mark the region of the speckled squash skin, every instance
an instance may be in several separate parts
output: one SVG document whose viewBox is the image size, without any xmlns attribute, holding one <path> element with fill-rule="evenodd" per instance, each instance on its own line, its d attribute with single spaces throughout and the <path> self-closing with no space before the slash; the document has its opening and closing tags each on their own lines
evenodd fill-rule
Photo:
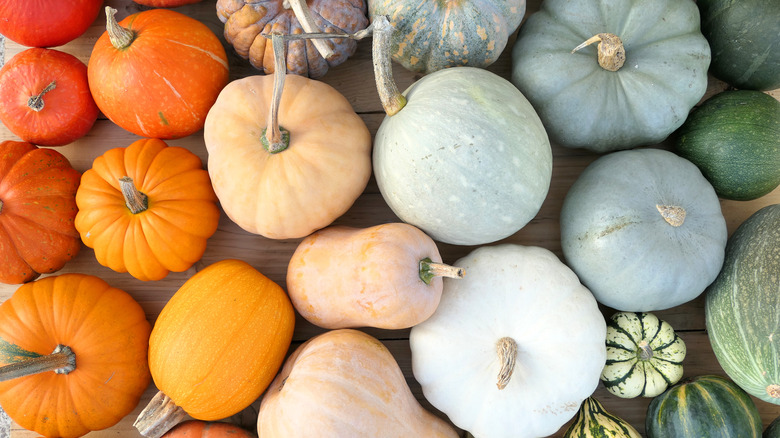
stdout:
<svg viewBox="0 0 780 438">
<path fill-rule="evenodd" d="M 508 38 L 519 26 L 525 13 L 526 0 L 470 0 L 413 2 L 408 0 L 376 0 L 369 2 L 369 16 L 386 15 L 395 29 L 391 52 L 394 60 L 411 71 L 427 73 L 454 66 L 486 67 L 493 63 L 505 48 Z"/>
<path fill-rule="evenodd" d="M 583 403 L 573 421 L 563 436 L 563 438 L 642 438 L 637 430 L 626 421 L 607 411 L 599 401 L 592 397 L 588 397 Z"/>
<path fill-rule="evenodd" d="M 249 60 L 252 66 L 266 74 L 274 73 L 274 59 L 271 41 L 264 36 L 276 31 L 285 34 L 295 34 L 304 32 L 292 9 L 284 6 L 284 0 L 217 0 L 217 17 L 225 24 L 224 37 L 239 56 Z M 296 40 L 286 42 L 286 54 L 287 72 L 311 78 L 318 78 L 324 76 L 330 68 L 341 64 L 354 54 L 357 48 L 357 41 L 349 38 L 333 38 L 325 40 L 335 53 L 327 61 L 319 54 L 311 40 Z M 368 26 L 367 7 L 364 0 L 308 0 L 307 4 L 317 25 L 322 32 L 337 33 L 354 33 Z"/>
</svg>

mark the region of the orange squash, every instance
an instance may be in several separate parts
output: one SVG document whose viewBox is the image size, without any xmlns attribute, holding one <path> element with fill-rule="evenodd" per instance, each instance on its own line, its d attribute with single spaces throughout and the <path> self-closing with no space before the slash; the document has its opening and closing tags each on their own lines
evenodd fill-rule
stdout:
<svg viewBox="0 0 780 438">
<path fill-rule="evenodd" d="M 50 149 L 39 148 L 27 142 L 5 141 L 0 144 L 0 283 L 17 284 L 33 280 L 43 273 L 51 273 L 60 269 L 80 251 L 81 242 L 73 221 L 77 211 L 75 196 L 80 180 L 80 173 L 72 168 L 68 160 L 60 153 Z"/>
<path fill-rule="evenodd" d="M 220 214 L 207 171 L 203 169 L 200 158 L 185 148 L 169 146 L 159 139 L 140 139 L 125 148 L 113 148 L 94 160 L 92 168 L 85 172 L 75 198 L 79 209 L 75 219 L 75 226 L 87 247 L 94 248 L 97 262 L 118 272 L 127 272 L 140 280 L 160 280 L 171 271 L 180 272 L 189 268 L 204 255 L 208 238 L 216 231 Z"/>
<path fill-rule="evenodd" d="M 151 381 L 146 356 L 151 327 L 140 305 L 126 292 L 110 286 L 98 277 L 81 274 L 63 274 L 48 277 L 23 285 L 0 307 L 0 372 L 0 405 L 14 421 L 23 427 L 48 437 L 78 437 L 90 431 L 111 427 L 134 409 Z M 24 375 L 38 364 L 37 374 Z"/>
<path fill-rule="evenodd" d="M 190 420 L 179 424 L 165 434 L 162 438 L 254 438 L 255 434 L 236 425 L 223 422 L 207 422 L 195 420 Z"/>
<path fill-rule="evenodd" d="M 368 326 L 386 329 L 399 329 L 411 327 L 427 319 L 435 310 L 440 300 L 443 286 L 442 276 L 457 278 L 463 276 L 463 270 L 444 265 L 435 242 L 418 228 L 405 223 L 389 223 L 362 229 L 342 226 L 331 226 L 318 231 L 303 239 L 292 256 L 288 265 L 286 285 L 294 307 L 305 319 L 318 326 L 331 329 Z"/>
<path fill-rule="evenodd" d="M 164 307 L 155 323 L 149 342 L 149 363 L 152 376 L 159 392 L 136 420 L 135 427 L 146 437 L 159 437 L 189 414 L 193 418 L 206 421 L 219 420 L 235 414 L 253 403 L 267 387 L 279 369 L 291 342 L 295 316 L 292 305 L 282 288 L 244 261 L 228 259 L 214 263 L 193 276 L 178 290 Z"/>
<path fill-rule="evenodd" d="M 283 437 L 287 438 L 332 437 L 401 437 L 454 438 L 459 436 L 452 426 L 422 407 L 409 388 L 399 366 L 386 346 L 372 336 L 353 329 L 341 329 L 327 332 L 310 339 L 293 352 L 261 400 L 257 424 L 258 437 L 263 438 Z"/>
</svg>

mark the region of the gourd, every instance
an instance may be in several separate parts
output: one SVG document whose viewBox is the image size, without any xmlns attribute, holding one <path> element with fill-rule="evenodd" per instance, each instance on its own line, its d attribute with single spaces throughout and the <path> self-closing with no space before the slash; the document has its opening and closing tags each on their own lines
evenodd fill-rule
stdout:
<svg viewBox="0 0 780 438">
<path fill-rule="evenodd" d="M 780 308 L 780 298 L 777 293 L 780 282 L 780 203 L 762 207 L 742 223 L 732 235 L 726 248 L 726 259 L 718 276 L 705 293 L 705 319 L 709 340 L 718 362 L 729 377 L 751 395 L 769 403 L 780 404 L 780 375 L 775 358 L 780 350 L 780 340 L 774 333 L 776 326 L 775 320 Z"/>
<path fill-rule="evenodd" d="M 84 136 L 92 127 L 98 117 L 98 109 L 90 92 L 87 77 L 87 66 L 73 55 L 53 49 L 31 48 L 23 51 L 14 56 L 0 69 L 0 120 L 6 128 L 24 141 L 43 146 L 61 146 L 72 142 Z"/>
<path fill-rule="evenodd" d="M 772 0 L 748 0 L 737 3 L 721 0 L 697 0 L 697 5 L 700 11 L 702 32 L 707 39 L 712 51 L 712 61 L 709 71 L 716 77 L 739 89 L 770 90 L 780 87 L 780 53 L 777 49 L 777 24 L 780 20 L 780 4 Z"/>
<path fill-rule="evenodd" d="M 624 420 L 607 411 L 599 401 L 592 397 L 588 397 L 582 404 L 578 412 L 573 421 L 564 434 L 562 438 L 642 438 L 636 429 Z"/>
<path fill-rule="evenodd" d="M 340 437 L 355 436 L 380 438 L 385 437 L 414 436 L 436 438 L 454 438 L 458 435 L 452 426 L 422 407 L 412 393 L 401 370 L 390 351 L 374 337 L 354 329 L 339 329 L 325 332 L 307 340 L 291 354 L 261 400 L 257 422 L 258 437 L 284 437 L 288 438 L 322 436 Z"/>
<path fill-rule="evenodd" d="M 413 376 L 420 383 L 425 399 L 445 414 L 454 424 L 478 437 L 539 437 L 553 434 L 576 414 L 581 404 L 596 389 L 606 358 L 606 324 L 593 296 L 580 282 L 574 273 L 548 249 L 506 243 L 478 248 L 454 263 L 468 274 L 460 280 L 445 279 L 441 301 L 431 318 L 411 328 L 410 341 Z"/>
<path fill-rule="evenodd" d="M 483 0 L 440 3 L 434 2 L 414 2 L 407 0 L 373 0 L 369 2 L 369 15 L 372 21 L 381 15 L 386 16 L 396 31 L 393 35 L 390 52 L 394 60 L 409 70 L 426 74 L 446 68 L 456 66 L 487 67 L 495 62 L 506 46 L 509 37 L 519 26 L 524 16 L 526 8 L 526 0 Z"/>
<path fill-rule="evenodd" d="M 274 62 L 273 48 L 267 36 L 273 33 L 289 35 L 317 32 L 340 34 L 352 34 L 366 28 L 368 24 L 365 0 L 269 0 L 262 1 L 242 0 L 218 0 L 216 5 L 218 17 L 224 25 L 224 37 L 239 56 L 248 60 L 253 67 L 269 75 L 277 71 Z M 326 39 L 291 39 L 285 42 L 286 72 L 314 79 L 321 78 L 332 68 L 341 64 L 354 54 L 357 48 L 357 40 L 335 37 Z"/>
<path fill-rule="evenodd" d="M 710 60 L 710 49 L 699 27 L 699 11 L 692 0 L 634 0 L 617 4 L 608 0 L 545 0 L 538 11 L 528 18 L 521 28 L 512 51 L 512 66 L 511 79 L 536 109 L 552 141 L 565 147 L 581 148 L 600 153 L 659 143 L 681 125 L 692 107 L 699 102 L 707 88 L 707 70 Z"/>
<path fill-rule="evenodd" d="M 303 239 L 295 250 L 288 264 L 286 284 L 293 305 L 306 320 L 318 326 L 331 329 L 369 326 L 387 329 L 399 329 L 411 327 L 427 319 L 437 307 L 442 293 L 442 276 L 463 277 L 462 270 L 443 264 L 436 243 L 416 227 L 403 223 L 388 223 L 361 229 L 343 226 L 331 226 L 315 232 Z"/>
<path fill-rule="evenodd" d="M 125 291 L 112 287 L 102 279 L 91 275 L 70 273 L 47 277 L 22 285 L 0 307 L 0 369 L 0 404 L 11 419 L 24 428 L 44 436 L 68 438 L 81 436 L 91 431 L 109 428 L 135 409 L 150 380 L 147 358 L 147 347 L 151 328 L 140 305 Z"/>
<path fill-rule="evenodd" d="M 81 176 L 61 153 L 51 149 L 39 148 L 27 142 L 5 141 L 0 143 L 0 283 L 17 284 L 31 281 L 43 273 L 51 273 L 59 270 L 79 252 L 82 243 L 73 222 L 77 212 L 75 197 Z"/>
<path fill-rule="evenodd" d="M 560 216 L 562 250 L 568 265 L 572 268 L 601 304 L 620 311 L 635 312 L 649 312 L 666 309 L 685 303 L 699 296 L 718 274 L 723 263 L 727 234 L 726 224 L 716 192 L 695 165 L 671 152 L 659 149 L 649 148 L 614 152 L 600 157 L 585 168 L 566 194 Z"/>
<path fill-rule="evenodd" d="M 79 210 L 75 218 L 75 225 L 85 245 L 95 250 L 95 257 L 100 264 L 119 272 L 127 272 L 134 277 L 146 281 L 163 279 L 170 271 L 179 272 L 187 270 L 202 257 L 206 249 L 207 240 L 217 229 L 220 213 L 207 171 L 203 169 L 200 158 L 185 148 L 168 146 L 164 141 L 157 139 L 140 139 L 125 147 L 112 148 L 94 160 L 91 169 L 85 171 L 75 198 Z"/>
<path fill-rule="evenodd" d="M 165 434 L 162 438 L 255 438 L 254 434 L 236 425 L 224 422 L 207 422 L 196 420 L 189 420 L 177 425 Z"/>
<path fill-rule="evenodd" d="M 302 238 L 330 224 L 349 209 L 365 188 L 371 175 L 371 134 L 362 119 L 355 113 L 347 99 L 333 87 L 322 82 L 291 74 L 250 76 L 230 82 L 220 94 L 207 116 L 204 129 L 204 139 L 208 154 L 208 169 L 214 189 L 226 214 L 245 231 L 274 239 Z M 284 71 L 283 37 L 276 35 L 279 70 Z"/>
<path fill-rule="evenodd" d="M 680 380 L 683 375 L 683 360 L 687 352 L 685 343 L 674 331 L 670 324 L 651 313 L 617 312 L 607 322 L 607 360 L 600 379 L 607 391 L 622 398 L 647 397 L 655 397 Z"/>
<path fill-rule="evenodd" d="M 194 419 L 212 421 L 226 418 L 243 410 L 258 398 L 272 381 L 283 361 L 291 342 L 295 317 L 293 307 L 283 289 L 247 263 L 240 260 L 226 259 L 214 263 L 199 271 L 183 284 L 167 303 L 157 318 L 149 340 L 149 367 L 158 392 L 135 420 L 134 425 L 143 436 L 158 438 L 189 415 Z"/>
<path fill-rule="evenodd" d="M 486 70 L 472 67 L 452 67 L 424 76 L 401 94 L 392 78 L 388 48 L 391 29 L 386 19 L 380 16 L 374 22 L 373 52 L 378 91 L 386 114 L 375 135 L 373 155 L 374 175 L 384 200 L 402 221 L 414 225 L 439 242 L 461 245 L 477 245 L 497 241 L 513 234 L 526 225 L 538 212 L 549 190 L 552 171 L 552 152 L 545 130 L 531 105 L 508 81 Z"/>
<path fill-rule="evenodd" d="M 686 121 L 674 135 L 674 143 L 677 153 L 697 165 L 721 198 L 744 201 L 758 198 L 767 194 L 780 185 L 780 102 L 773 97 L 759 91 L 745 90 L 727 90 L 713 96 L 692 111 Z"/>
<path fill-rule="evenodd" d="M 64 45 L 83 34 L 96 19 L 103 4 L 103 0 L 70 0 L 65 2 L 58 0 L 38 0 L 34 1 L 8 1 L 0 3 L 0 17 L 7 18 L 0 21 L 0 34 L 19 44 L 30 47 L 51 47 Z"/>
<path fill-rule="evenodd" d="M 229 78 L 227 56 L 221 42 L 206 25 L 195 19 L 169 9 L 152 9 L 132 14 L 117 24 L 115 8 L 106 7 L 107 28 L 94 45 L 88 63 L 88 77 L 90 89 L 98 107 L 111 121 L 128 131 L 142 137 L 169 139 L 184 137 L 202 129 L 206 115 Z"/>
<path fill-rule="evenodd" d="M 758 409 L 748 394 L 728 379 L 715 375 L 702 375 L 685 379 L 658 396 L 652 399 L 647 409 L 646 422 L 646 433 L 648 438 L 674 437 L 679 438 L 728 438 L 732 437 L 749 438 L 761 438 L 762 422 Z"/>
</svg>

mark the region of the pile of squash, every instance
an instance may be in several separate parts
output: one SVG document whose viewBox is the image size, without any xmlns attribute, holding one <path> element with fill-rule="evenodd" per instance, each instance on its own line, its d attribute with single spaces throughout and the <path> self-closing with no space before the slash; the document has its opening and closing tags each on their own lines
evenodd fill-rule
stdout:
<svg viewBox="0 0 780 438">
<path fill-rule="evenodd" d="M 261 437 L 363 436 L 488 437 L 638 437 L 637 428 L 606 410 L 593 394 L 602 386 L 612 398 L 649 398 L 644 430 L 648 437 L 761 436 L 763 426 L 756 402 L 780 404 L 780 335 L 775 336 L 780 305 L 780 203 L 760 208 L 730 235 L 720 202 L 758 200 L 780 186 L 780 102 L 762 91 L 780 88 L 780 52 L 774 49 L 780 3 L 764 0 L 744 0 L 738 8 L 723 0 L 543 0 L 538 11 L 525 17 L 525 0 L 482 0 L 414 5 L 405 0 L 216 0 L 215 13 L 222 35 L 176 8 L 202 0 L 135 0 L 141 10 L 128 15 L 98 0 L 58 1 L 0 4 L 0 34 L 26 48 L 0 68 L 0 122 L 19 139 L 0 143 L 0 283 L 20 286 L 0 307 L 0 406 L 18 425 L 47 437 L 74 437 L 112 427 L 136 409 L 151 382 L 157 391 L 132 424 L 144 436 L 254 436 L 253 432 L 223 422 L 259 401 L 255 432 Z M 203 258 L 224 214 L 246 235 L 289 242 L 291 250 L 283 286 L 237 255 L 204 266 Z M 537 219 L 554 183 L 557 145 L 590 156 L 591 161 L 566 192 L 560 211 L 560 257 L 549 248 L 519 244 L 511 238 Z M 672 326 L 654 314 L 689 302 L 704 295 L 707 334 L 724 375 L 684 376 L 686 344 Z M 359 44 L 371 44 L 377 97 L 386 115 L 373 133 L 339 89 L 320 80 L 332 69 L 347 67 Z M 142 282 L 160 281 L 175 272 L 188 275 L 152 322 L 134 296 L 93 275 L 60 272 L 85 245 L 99 265 Z M 106 149 L 82 174 L 57 149 L 91 134 L 99 115 L 139 138 L 130 144 Z M 339 224 L 372 180 L 398 221 L 354 227 Z M 393 354 L 370 330 L 408 330 L 413 378 L 422 388 L 421 404 Z M 103 10 L 106 24 L 85 62 L 56 48 L 84 34 Z M 298 316 L 322 330 L 303 343 L 292 341 Z M 201 134 L 208 161 L 171 141 Z M 228 59 L 235 54 L 256 72 L 233 80 Z M 488 69 L 504 51 L 512 59 L 509 79 Z M 705 99 L 710 73 L 733 88 Z M 393 68 L 414 71 L 416 80 L 401 93 Z M 445 263 L 440 249 L 447 246 L 463 256 Z"/>
</svg>

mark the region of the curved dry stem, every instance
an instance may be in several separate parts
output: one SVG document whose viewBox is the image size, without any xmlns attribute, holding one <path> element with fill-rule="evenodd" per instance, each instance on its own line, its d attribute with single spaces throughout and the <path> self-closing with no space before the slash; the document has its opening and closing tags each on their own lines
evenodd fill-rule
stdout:
<svg viewBox="0 0 780 438">
<path fill-rule="evenodd" d="M 624 65 L 626 58 L 624 46 L 620 38 L 616 35 L 609 33 L 599 33 L 580 44 L 571 51 L 571 54 L 595 42 L 598 42 L 597 50 L 598 62 L 601 67 L 609 71 L 617 71 Z"/>
<path fill-rule="evenodd" d="M 321 31 L 316 22 L 307 4 L 306 0 L 285 0 L 285 7 L 291 7 L 297 19 L 306 33 L 320 33 Z M 321 56 L 326 60 L 327 60 L 336 55 L 328 43 L 328 42 L 321 39 L 312 39 L 313 44 Z"/>
<path fill-rule="evenodd" d="M 378 92 L 383 108 L 388 116 L 392 116 L 399 112 L 406 104 L 406 99 L 399 91 L 392 74 L 392 64 L 390 52 L 391 38 L 393 29 L 386 16 L 376 16 L 373 22 L 373 31 L 372 54 L 376 84 Z"/>
</svg>

